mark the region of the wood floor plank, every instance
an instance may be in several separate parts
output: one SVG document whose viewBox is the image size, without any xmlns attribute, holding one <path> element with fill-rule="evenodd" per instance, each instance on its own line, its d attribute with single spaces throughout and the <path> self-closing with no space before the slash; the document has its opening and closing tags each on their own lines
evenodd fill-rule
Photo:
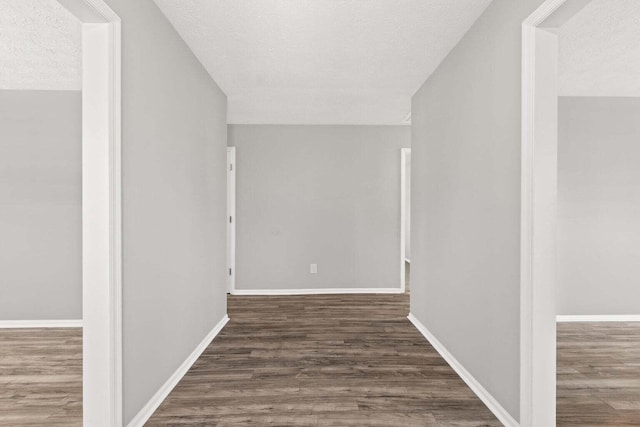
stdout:
<svg viewBox="0 0 640 427">
<path fill-rule="evenodd" d="M 406 318 L 409 303 L 408 294 L 400 295 L 334 295 L 283 297 L 229 297 L 228 308 L 231 320 L 147 423 L 148 426 L 393 426 L 496 426 L 501 425 Z M 640 323 L 562 323 L 558 327 L 558 426 L 640 426 Z M 82 426 L 82 329 L 0 329 L 0 426 Z"/>
<path fill-rule="evenodd" d="M 215 426 L 317 425 L 326 426 L 499 426 L 499 422 L 406 318 L 409 308 L 409 297 L 408 293 L 401 295 L 316 295 L 294 296 L 229 296 L 228 303 L 229 323 L 198 360 L 148 422 L 148 426 L 206 425 Z"/>
<path fill-rule="evenodd" d="M 590 427 L 601 426 L 640 426 L 640 323 L 590 323 L 559 323 L 557 328 L 558 340 L 557 361 L 558 365 L 557 380 L 557 425 Z"/>
<path fill-rule="evenodd" d="M 82 426 L 82 330 L 78 328 L 45 328 L 41 329 L 0 329 L 0 426 Z"/>
</svg>

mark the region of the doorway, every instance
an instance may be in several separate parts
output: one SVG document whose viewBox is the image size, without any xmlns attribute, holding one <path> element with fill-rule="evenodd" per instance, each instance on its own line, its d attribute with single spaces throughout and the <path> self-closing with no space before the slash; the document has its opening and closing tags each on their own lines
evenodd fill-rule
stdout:
<svg viewBox="0 0 640 427">
<path fill-rule="evenodd" d="M 228 269 L 227 282 L 227 292 L 231 294 L 235 291 L 236 257 L 236 147 L 227 147 L 227 265 Z"/>
<path fill-rule="evenodd" d="M 411 213 L 411 148 L 401 148 L 400 164 L 400 180 L 401 184 L 400 199 L 400 220 L 401 224 L 400 229 L 400 283 L 401 293 L 406 292 L 410 276 L 410 267 L 411 245 L 410 235 Z"/>
<path fill-rule="evenodd" d="M 78 158 L 82 164 L 77 175 L 82 187 L 78 194 L 81 206 L 78 210 L 78 228 L 81 221 L 81 263 L 81 322 L 52 322 L 51 327 L 82 326 L 82 350 L 81 357 L 82 373 L 77 386 L 82 392 L 82 407 L 79 422 L 85 425 L 110 427 L 122 425 L 122 399 L 121 262 L 121 233 L 120 86 L 120 19 L 103 0 L 60 0 L 50 2 L 53 9 L 77 18 L 82 40 L 77 50 L 81 56 L 82 70 L 79 74 L 82 92 L 78 105 L 82 115 L 79 142 L 82 151 Z M 54 161 L 43 153 L 38 153 L 34 158 L 43 165 L 48 174 Z M 44 354 L 57 351 L 49 347 L 45 338 L 39 351 Z M 25 2 L 28 13 L 36 14 L 37 7 Z M 27 16 L 16 25 L 28 25 L 34 17 Z M 55 154 L 64 157 L 63 148 L 58 146 L 60 152 Z M 52 237 L 43 233 L 40 237 L 44 240 Z M 36 263 L 30 267 L 36 270 L 41 263 Z M 18 424 L 20 419 L 13 419 L 10 424 Z M 30 50 L 28 40 L 25 49 Z M 55 183 L 48 182 L 54 188 Z"/>
<path fill-rule="evenodd" d="M 633 251 L 611 241 L 616 233 L 627 240 L 637 227 L 625 222 L 633 211 L 628 204 L 640 182 L 629 186 L 634 164 L 624 172 L 625 162 L 634 152 L 618 145 L 631 133 L 624 121 L 625 112 L 612 113 L 613 109 L 628 102 L 604 98 L 601 83 L 583 81 L 583 87 L 596 92 L 582 94 L 574 83 L 590 75 L 605 81 L 619 83 L 620 79 L 600 70 L 589 71 L 596 62 L 611 64 L 611 59 L 630 56 L 621 54 L 620 34 L 615 34 L 616 47 L 597 49 L 597 20 L 608 30 L 638 9 L 636 2 L 629 2 L 630 9 L 613 19 L 611 11 L 626 2 L 602 2 L 598 0 L 549 0 L 523 23 L 522 162 L 521 333 L 521 426 L 539 426 L 625 423 L 638 415 L 633 413 L 640 405 L 637 399 L 624 397 L 626 380 L 637 375 L 632 372 L 637 363 L 627 363 L 631 353 L 640 361 L 640 347 L 628 348 L 618 360 L 628 360 L 615 367 L 610 365 L 617 359 L 611 352 L 622 343 L 612 339 L 624 332 L 630 341 L 637 342 L 637 330 L 624 325 L 576 324 L 594 306 L 567 304 L 566 294 L 570 293 L 574 301 L 594 296 L 594 283 L 583 276 L 587 271 L 590 279 L 595 278 L 598 265 L 613 260 L 616 268 L 606 267 L 607 278 L 600 277 L 600 285 L 609 287 L 620 278 L 620 270 Z M 588 44 L 580 62 L 579 78 L 565 78 L 566 58 L 561 55 L 561 37 L 566 37 L 567 29 L 584 20 L 587 34 L 576 38 Z M 585 361 L 597 346 L 600 352 L 593 363 Z M 614 123 L 614 128 L 599 136 L 603 123 Z M 600 51 L 609 55 L 609 60 L 592 60 Z M 607 387 L 593 387 L 602 378 L 607 378 Z M 620 192 L 626 192 L 614 208 L 612 204 Z M 558 314 L 561 320 L 575 323 L 555 325 Z M 605 164 L 618 155 L 614 168 Z M 597 368 L 605 356 L 609 366 Z M 606 293 L 600 293 L 601 297 L 590 300 L 602 302 Z M 622 316 L 616 320 L 628 320 L 635 316 Z M 628 27 L 637 27 L 637 18 Z M 622 224 L 625 232 L 615 232 Z M 568 378 L 569 389 L 562 388 Z M 573 83 L 569 92 L 564 86 Z"/>
</svg>

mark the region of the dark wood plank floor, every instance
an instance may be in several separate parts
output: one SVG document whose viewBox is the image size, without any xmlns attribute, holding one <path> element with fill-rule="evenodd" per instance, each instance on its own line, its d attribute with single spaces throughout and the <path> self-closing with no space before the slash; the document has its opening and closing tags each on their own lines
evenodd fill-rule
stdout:
<svg viewBox="0 0 640 427">
<path fill-rule="evenodd" d="M 558 323 L 558 353 L 557 426 L 640 426 L 640 323 Z"/>
<path fill-rule="evenodd" d="M 149 421 L 147 426 L 186 425 L 214 426 L 315 425 L 361 426 L 498 426 L 498 422 L 407 320 L 408 299 L 406 295 L 344 295 L 288 297 L 229 297 L 230 322 Z M 619 426 L 640 425 L 640 323 L 564 323 L 558 325 L 558 426 Z M 82 333 L 80 329 L 0 329 L 0 426 L 82 426 Z"/>
<path fill-rule="evenodd" d="M 0 426 L 82 426 L 82 330 L 77 328 L 45 329 L 0 329 Z"/>
<path fill-rule="evenodd" d="M 408 294 L 400 295 L 344 295 L 265 297 L 229 297 L 228 310 L 231 320 L 148 422 L 147 426 L 188 425 L 232 426 L 239 425 L 264 426 L 268 425 L 383 426 L 499 426 L 499 422 L 412 325 L 406 318 L 409 307 Z"/>
</svg>

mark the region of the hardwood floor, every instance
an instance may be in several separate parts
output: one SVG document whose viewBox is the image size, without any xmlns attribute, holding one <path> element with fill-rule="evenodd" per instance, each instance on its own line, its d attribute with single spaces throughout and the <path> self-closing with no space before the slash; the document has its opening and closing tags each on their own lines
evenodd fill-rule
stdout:
<svg viewBox="0 0 640 427">
<path fill-rule="evenodd" d="M 277 297 L 229 297 L 228 309 L 231 320 L 148 422 L 146 426 L 263 426 L 267 425 L 380 426 L 497 426 L 501 425 L 407 320 L 408 294 L 400 295 L 344 295 Z M 623 426 L 640 425 L 640 323 L 563 323 L 558 325 L 558 426 Z M 78 329 L 0 329 L 0 426 L 82 426 L 82 331 Z"/>
<path fill-rule="evenodd" d="M 640 425 L 640 323 L 558 323 L 558 351 L 557 426 L 621 426 Z"/>
<path fill-rule="evenodd" d="M 81 328 L 53 329 L 0 329 L 0 426 L 82 426 L 82 332 Z"/>
<path fill-rule="evenodd" d="M 408 294 L 400 295 L 345 295 L 262 297 L 229 297 L 228 310 L 231 320 L 148 422 L 147 426 L 184 425 L 235 426 L 296 425 L 357 426 L 500 426 L 499 422 L 412 325 L 406 318 L 409 307 Z"/>
</svg>

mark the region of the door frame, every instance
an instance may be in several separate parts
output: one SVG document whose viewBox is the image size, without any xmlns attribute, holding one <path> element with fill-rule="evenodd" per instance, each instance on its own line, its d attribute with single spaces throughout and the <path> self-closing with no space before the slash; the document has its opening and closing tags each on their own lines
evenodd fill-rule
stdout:
<svg viewBox="0 0 640 427">
<path fill-rule="evenodd" d="M 227 292 L 232 294 L 235 290 L 236 262 L 236 147 L 227 147 L 227 269 Z"/>
<path fill-rule="evenodd" d="M 521 191 L 521 257 L 520 272 L 521 314 L 520 323 L 521 333 L 520 356 L 520 426 L 525 427 L 550 427 L 556 424 L 556 298 L 555 291 L 557 191 L 557 173 L 558 69 L 558 29 L 592 0 L 547 0 L 522 23 L 522 80 Z"/>
<path fill-rule="evenodd" d="M 122 333 L 122 189 L 121 146 L 121 19 L 103 0 L 58 0 L 60 4 L 79 19 L 82 25 L 82 216 L 83 271 L 82 275 L 83 305 L 83 425 L 95 427 L 121 427 L 123 422 Z"/>
<path fill-rule="evenodd" d="M 406 220 L 407 181 L 406 178 L 406 173 L 408 157 L 411 153 L 411 148 L 401 148 L 400 154 L 400 292 L 404 293 L 406 289 L 406 231 L 407 227 Z"/>
</svg>

